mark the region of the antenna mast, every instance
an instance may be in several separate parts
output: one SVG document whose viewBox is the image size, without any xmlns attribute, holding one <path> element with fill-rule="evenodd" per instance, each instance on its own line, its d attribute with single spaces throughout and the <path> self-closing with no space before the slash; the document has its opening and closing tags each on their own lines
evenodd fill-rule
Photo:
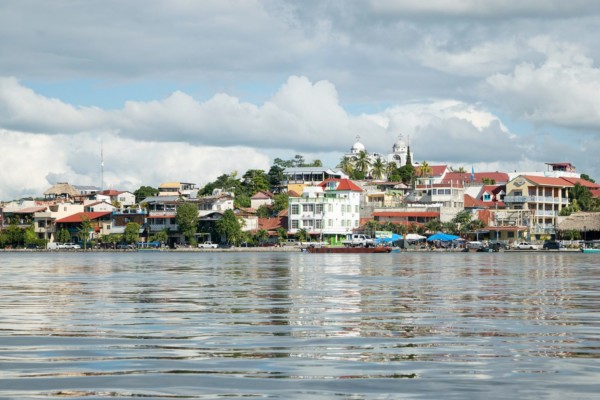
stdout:
<svg viewBox="0 0 600 400">
<path fill-rule="evenodd" d="M 103 144 L 102 139 L 100 139 L 101 147 L 101 185 L 100 189 L 102 192 L 104 185 L 104 170 L 103 151 Z"/>
</svg>

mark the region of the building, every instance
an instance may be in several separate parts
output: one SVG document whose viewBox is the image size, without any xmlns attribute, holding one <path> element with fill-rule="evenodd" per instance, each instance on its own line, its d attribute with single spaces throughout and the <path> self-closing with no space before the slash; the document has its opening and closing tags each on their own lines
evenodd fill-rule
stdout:
<svg viewBox="0 0 600 400">
<path fill-rule="evenodd" d="M 192 183 L 178 182 L 168 182 L 166 183 L 162 183 L 158 188 L 159 193 L 158 196 L 178 196 L 186 198 L 196 198 L 198 189 L 196 188 L 196 184 Z"/>
<path fill-rule="evenodd" d="M 362 152 L 366 153 L 368 160 L 371 165 L 378 159 L 387 163 L 395 163 L 398 168 L 406 165 L 409 157 L 409 151 L 410 153 L 411 165 L 416 165 L 412 152 L 410 152 L 409 148 L 403 140 L 402 135 L 399 135 L 397 140 L 392 147 L 392 152 L 386 155 L 378 153 L 369 153 L 364 145 L 360 141 L 360 136 L 356 136 L 356 141 L 350 149 L 348 153 L 344 154 L 344 158 L 355 159 L 359 158 Z"/>
<path fill-rule="evenodd" d="M 265 191 L 258 191 L 258 192 L 254 194 L 251 198 L 251 208 L 255 210 L 259 208 L 259 207 L 263 205 L 267 206 L 271 206 L 273 203 L 274 196 L 271 192 Z"/>
<path fill-rule="evenodd" d="M 327 179 L 317 186 L 306 186 L 301 196 L 288 198 L 288 231 L 289 235 L 296 235 L 302 228 L 310 235 L 324 240 L 330 239 L 336 242 L 359 227 L 360 217 L 360 205 L 362 189 L 349 179 Z"/>
<path fill-rule="evenodd" d="M 134 194 L 128 191 L 122 191 L 111 189 L 107 190 L 103 190 L 97 193 L 96 198 L 98 200 L 106 200 L 111 203 L 117 203 L 121 206 L 130 206 L 136 204 L 136 200 Z"/>
<path fill-rule="evenodd" d="M 559 213 L 562 208 L 569 206 L 569 190 L 575 185 L 563 178 L 526 175 L 521 175 L 508 182 L 506 186 L 506 194 L 503 199 L 509 210 L 524 210 L 530 214 L 528 218 L 530 240 L 535 239 L 540 240 L 556 233 L 556 224 Z"/>
</svg>

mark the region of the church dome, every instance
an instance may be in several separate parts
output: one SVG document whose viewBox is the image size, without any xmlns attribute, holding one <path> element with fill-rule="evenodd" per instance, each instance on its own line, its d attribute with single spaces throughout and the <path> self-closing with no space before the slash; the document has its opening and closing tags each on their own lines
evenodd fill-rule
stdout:
<svg viewBox="0 0 600 400">
<path fill-rule="evenodd" d="M 407 151 L 407 147 L 405 143 L 402 139 L 403 138 L 399 138 L 397 142 L 393 145 L 393 152 L 395 153 L 399 152 L 403 152 Z"/>
<path fill-rule="evenodd" d="M 351 152 L 356 154 L 362 151 L 365 151 L 365 147 L 360 141 L 356 141 L 358 142 L 355 142 L 351 149 Z"/>
</svg>

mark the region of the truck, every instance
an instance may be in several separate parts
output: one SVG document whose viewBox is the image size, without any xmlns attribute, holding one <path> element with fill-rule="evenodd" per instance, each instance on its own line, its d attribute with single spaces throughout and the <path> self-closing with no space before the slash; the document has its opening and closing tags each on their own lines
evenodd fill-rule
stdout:
<svg viewBox="0 0 600 400">
<path fill-rule="evenodd" d="M 210 242 L 212 241 L 205 241 L 207 242 L 197 244 L 198 248 L 209 249 L 214 249 L 218 248 L 218 245 L 215 243 Z"/>
<path fill-rule="evenodd" d="M 375 245 L 374 241 L 369 235 L 361 234 L 349 234 L 346 239 L 341 243 L 346 247 L 374 247 Z"/>
</svg>

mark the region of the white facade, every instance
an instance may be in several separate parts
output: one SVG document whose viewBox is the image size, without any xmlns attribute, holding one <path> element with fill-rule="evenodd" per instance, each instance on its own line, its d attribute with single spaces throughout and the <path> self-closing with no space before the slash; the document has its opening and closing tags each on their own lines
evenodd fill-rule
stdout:
<svg viewBox="0 0 600 400">
<path fill-rule="evenodd" d="M 323 186 L 306 187 L 300 197 L 290 197 L 288 209 L 288 234 L 295 235 L 301 229 L 305 229 L 309 234 L 326 236 L 339 235 L 345 235 L 352 232 L 359 227 L 360 217 L 360 205 L 361 189 L 346 179 L 340 180 L 331 180 Z"/>
</svg>

